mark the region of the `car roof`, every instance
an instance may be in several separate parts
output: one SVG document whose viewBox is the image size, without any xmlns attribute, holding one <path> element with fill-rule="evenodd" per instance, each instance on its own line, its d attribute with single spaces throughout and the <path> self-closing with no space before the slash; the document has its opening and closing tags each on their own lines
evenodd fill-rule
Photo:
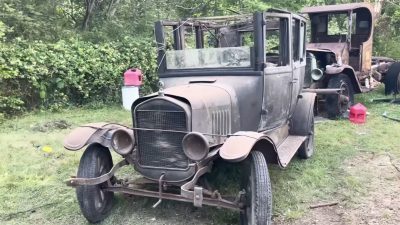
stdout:
<svg viewBox="0 0 400 225">
<path fill-rule="evenodd" d="M 373 15 L 374 10 L 372 5 L 368 3 L 350 3 L 348 4 L 329 5 L 321 6 L 305 7 L 302 11 L 302 13 L 307 14 L 319 13 L 332 12 L 341 12 L 353 10 L 361 8 L 367 8 Z"/>
</svg>

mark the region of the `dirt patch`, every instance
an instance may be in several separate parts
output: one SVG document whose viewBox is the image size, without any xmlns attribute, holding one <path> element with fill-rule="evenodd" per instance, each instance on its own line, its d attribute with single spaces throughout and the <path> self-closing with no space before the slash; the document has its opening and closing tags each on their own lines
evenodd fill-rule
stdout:
<svg viewBox="0 0 400 225">
<path fill-rule="evenodd" d="M 293 221 L 279 221 L 279 217 L 275 224 L 285 224 L 298 225 L 302 224 L 325 225 L 337 225 L 341 224 L 348 225 L 357 225 L 361 224 L 370 225 L 395 225 L 400 224 L 400 161 L 388 153 L 376 155 L 371 153 L 363 153 L 343 165 L 348 176 L 360 182 L 361 186 L 360 190 L 355 191 L 353 196 L 349 196 L 351 200 L 339 201 L 339 205 L 318 208 L 309 210 L 303 218 Z M 346 196 L 347 189 L 338 190 L 338 196 Z"/>
</svg>

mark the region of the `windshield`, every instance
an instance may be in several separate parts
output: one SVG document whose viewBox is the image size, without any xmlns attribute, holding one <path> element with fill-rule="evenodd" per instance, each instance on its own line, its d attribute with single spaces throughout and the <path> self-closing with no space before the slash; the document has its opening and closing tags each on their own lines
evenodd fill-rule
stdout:
<svg viewBox="0 0 400 225">
<path fill-rule="evenodd" d="M 194 49 L 176 50 L 168 51 L 166 52 L 167 64 L 167 69 L 183 69 L 206 68 L 215 68 L 238 67 L 251 67 L 250 54 L 250 47 L 246 46 L 241 47 L 236 47 L 214 48 Z"/>
<path fill-rule="evenodd" d="M 252 18 L 244 17 L 227 20 L 220 20 L 216 21 L 206 20 L 188 20 L 184 22 L 169 22 L 170 25 L 164 25 L 163 31 L 164 35 L 164 42 L 165 50 L 162 57 L 166 64 L 166 69 L 170 69 L 174 70 L 181 69 L 221 68 L 248 68 L 252 66 L 251 58 L 254 44 L 253 25 Z"/>
</svg>

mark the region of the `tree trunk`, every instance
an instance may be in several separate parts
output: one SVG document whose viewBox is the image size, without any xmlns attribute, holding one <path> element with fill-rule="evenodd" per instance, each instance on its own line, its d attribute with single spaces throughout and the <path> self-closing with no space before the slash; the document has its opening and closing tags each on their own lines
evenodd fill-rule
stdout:
<svg viewBox="0 0 400 225">
<path fill-rule="evenodd" d="M 95 7 L 96 3 L 97 0 L 85 0 L 85 7 L 86 9 L 84 19 L 82 25 L 82 30 L 85 31 L 88 29 L 91 18 Z"/>
<path fill-rule="evenodd" d="M 120 0 L 111 0 L 107 11 L 107 18 L 109 19 L 113 17 L 114 17 L 118 4 L 119 6 Z"/>
</svg>

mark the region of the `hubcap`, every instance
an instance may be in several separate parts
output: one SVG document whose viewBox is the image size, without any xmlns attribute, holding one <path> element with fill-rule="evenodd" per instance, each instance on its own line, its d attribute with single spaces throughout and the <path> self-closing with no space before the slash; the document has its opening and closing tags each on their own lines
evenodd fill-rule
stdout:
<svg viewBox="0 0 400 225">
<path fill-rule="evenodd" d="M 338 107 L 341 114 L 345 113 L 349 107 L 350 105 L 350 98 L 349 89 L 346 83 L 342 81 L 340 87 L 341 90 L 339 95 L 338 96 Z"/>
</svg>

